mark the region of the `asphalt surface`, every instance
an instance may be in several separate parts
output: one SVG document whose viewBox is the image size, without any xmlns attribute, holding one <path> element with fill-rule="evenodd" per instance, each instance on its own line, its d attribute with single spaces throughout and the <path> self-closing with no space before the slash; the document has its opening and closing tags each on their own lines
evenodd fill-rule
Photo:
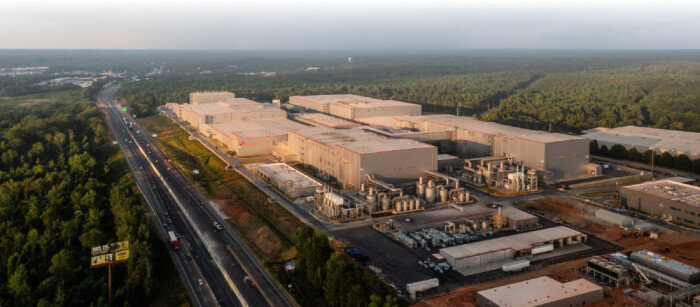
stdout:
<svg viewBox="0 0 700 307">
<path fill-rule="evenodd" d="M 126 156 L 137 183 L 153 212 L 162 234 L 167 238 L 167 231 L 171 230 L 184 236 L 180 239 L 182 247 L 179 251 L 169 250 L 182 279 L 195 305 L 209 306 L 219 304 L 223 306 L 294 306 L 294 302 L 276 281 L 272 279 L 252 253 L 237 235 L 230 230 L 224 221 L 209 204 L 207 200 L 167 158 L 144 131 L 113 103 L 119 87 L 112 87 L 103 91 L 100 95 L 99 101 L 105 103 L 108 122 Z M 213 222 L 217 222 L 224 228 L 218 232 L 213 226 Z M 203 281 L 203 285 L 199 286 L 198 278 Z M 167 224 L 168 219 L 172 220 L 172 224 Z M 128 123 L 134 123 L 131 129 Z M 164 220 L 167 226 L 161 225 Z M 193 258 L 187 261 L 188 255 Z"/>
<path fill-rule="evenodd" d="M 188 293 L 193 304 L 200 306 L 215 306 L 221 297 L 221 305 L 239 305 L 236 299 L 231 297 L 227 284 L 220 282 L 223 278 L 217 273 L 208 257 L 198 257 L 207 253 L 192 228 L 174 205 L 174 201 L 165 190 L 163 185 L 149 166 L 149 162 L 141 155 L 124 121 L 120 119 L 120 115 L 111 104 L 118 87 L 114 87 L 101 92 L 97 100 L 105 106 L 104 111 L 109 125 L 125 157 L 137 184 L 154 215 L 154 219 L 161 236 L 167 244 L 169 253 Z M 168 238 L 168 231 L 173 231 L 183 236 L 178 240 L 181 246 L 180 250 L 174 250 Z M 192 259 L 188 260 L 186 255 L 192 255 Z M 168 224 L 168 217 L 173 223 Z M 198 284 L 202 279 L 202 286 Z"/>
</svg>

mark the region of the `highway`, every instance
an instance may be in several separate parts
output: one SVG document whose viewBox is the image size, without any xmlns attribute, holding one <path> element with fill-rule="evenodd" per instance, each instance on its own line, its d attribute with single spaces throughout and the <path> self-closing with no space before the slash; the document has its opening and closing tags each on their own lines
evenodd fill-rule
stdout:
<svg viewBox="0 0 700 307">
<path fill-rule="evenodd" d="M 268 274 L 257 259 L 238 236 L 227 225 L 223 218 L 216 213 L 207 200 L 163 153 L 144 131 L 115 105 L 114 100 L 119 87 L 110 87 L 102 92 L 99 99 L 105 106 L 108 122 L 127 158 L 136 180 L 164 234 L 171 229 L 183 235 L 182 242 L 183 247 L 177 252 L 171 251 L 171 255 L 194 304 L 209 306 L 218 303 L 223 306 L 295 306 L 294 302 L 275 280 Z M 195 291 L 201 288 L 210 289 L 209 297 L 202 291 Z M 214 226 L 214 221 L 223 227 L 219 231 Z M 203 286 L 198 285 L 198 278 L 205 282 Z M 167 224 L 169 217 L 173 224 Z M 188 256 L 194 257 L 187 261 Z M 161 224 L 166 221 L 166 227 Z"/>
</svg>

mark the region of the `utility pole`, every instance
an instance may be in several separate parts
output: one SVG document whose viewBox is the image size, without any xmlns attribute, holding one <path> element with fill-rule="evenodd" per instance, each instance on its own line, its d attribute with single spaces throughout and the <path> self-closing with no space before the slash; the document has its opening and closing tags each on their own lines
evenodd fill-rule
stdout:
<svg viewBox="0 0 700 307">
<path fill-rule="evenodd" d="M 111 292 L 112 294 L 112 289 L 111 268 L 111 264 L 109 264 L 108 267 L 108 302 L 111 307 L 112 302 L 111 297 L 112 299 Z"/>
</svg>

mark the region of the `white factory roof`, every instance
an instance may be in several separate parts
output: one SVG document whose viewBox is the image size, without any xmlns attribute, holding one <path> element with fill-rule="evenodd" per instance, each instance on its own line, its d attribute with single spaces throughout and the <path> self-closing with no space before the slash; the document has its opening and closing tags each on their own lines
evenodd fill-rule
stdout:
<svg viewBox="0 0 700 307">
<path fill-rule="evenodd" d="M 581 233 L 575 230 L 563 226 L 559 226 L 551 228 L 543 229 L 514 235 L 476 242 L 439 249 L 441 254 L 457 259 L 466 258 L 503 250 L 512 250 L 516 251 L 529 249 L 537 245 L 560 239 L 564 239 L 581 235 Z"/>
<path fill-rule="evenodd" d="M 401 124 L 401 122 L 414 123 L 418 123 L 425 120 L 437 119 L 447 117 L 452 117 L 452 115 L 444 114 L 435 114 L 431 115 L 424 115 L 412 116 L 408 115 L 388 116 L 371 117 L 358 119 L 357 121 L 361 122 L 368 125 L 374 126 L 389 127 L 393 127 L 398 124 Z"/>
<path fill-rule="evenodd" d="M 203 116 L 208 115 L 220 115 L 237 113 L 256 112 L 280 111 L 280 108 L 268 107 L 263 104 L 259 103 L 243 98 L 236 98 L 231 100 L 221 101 L 216 103 L 186 104 L 181 105 L 181 107 L 191 110 L 191 111 Z"/>
<path fill-rule="evenodd" d="M 209 127 L 218 131 L 225 135 L 240 139 L 245 139 L 265 137 L 285 135 L 290 131 L 300 130 L 309 127 L 302 124 L 286 119 L 270 119 L 268 120 L 262 120 L 241 122 L 223 123 L 209 124 Z"/>
<path fill-rule="evenodd" d="M 446 160 L 450 160 L 459 159 L 461 158 L 452 155 L 446 154 L 438 154 L 437 159 L 439 161 Z"/>
<path fill-rule="evenodd" d="M 181 105 L 181 108 L 190 110 L 195 113 L 202 115 L 212 115 L 227 114 L 235 112 L 234 110 L 227 106 L 223 104 L 217 103 L 206 103 L 202 104 L 185 104 Z"/>
<path fill-rule="evenodd" d="M 350 94 L 334 94 L 330 95 L 320 95 L 298 96 L 292 96 L 298 99 L 301 99 L 322 105 L 332 104 L 343 105 L 354 108 L 372 108 L 381 107 L 402 106 L 417 105 L 415 104 L 392 100 L 385 100 Z"/>
<path fill-rule="evenodd" d="M 622 188 L 640 192 L 648 195 L 680 202 L 700 207 L 700 187 L 684 183 L 683 184 L 684 178 L 675 177 L 671 178 L 663 179 L 626 186 Z"/>
<path fill-rule="evenodd" d="M 688 132 L 644 127 L 628 126 L 610 129 L 606 128 L 597 128 L 585 131 L 584 137 L 601 141 L 618 144 L 636 146 L 663 151 L 675 151 L 673 154 L 700 155 L 700 133 Z"/>
<path fill-rule="evenodd" d="M 442 115 L 421 120 L 458 129 L 466 130 L 510 138 L 514 139 L 517 138 L 529 140 L 542 143 L 550 143 L 577 140 L 586 140 L 582 137 L 569 135 L 558 133 L 552 133 L 541 131 L 532 130 L 504 125 L 493 122 L 483 121 L 469 117 L 460 117 L 449 115 Z"/>
<path fill-rule="evenodd" d="M 331 147 L 340 147 L 354 152 L 360 154 L 365 154 L 378 153 L 390 151 L 431 148 L 435 148 L 435 146 L 430 145 L 416 141 L 405 139 L 396 139 L 383 137 L 357 129 L 338 130 L 322 127 L 311 127 L 293 132 L 315 142 Z"/>
<path fill-rule="evenodd" d="M 332 128 L 347 128 L 357 126 L 357 124 L 344 119 L 332 116 L 322 113 L 306 113 L 308 114 L 299 115 L 298 118 L 309 122 L 314 124 Z"/>
<path fill-rule="evenodd" d="M 266 164 L 258 165 L 257 167 L 268 175 L 286 183 L 288 187 L 293 188 L 299 188 L 317 186 L 322 186 L 319 182 L 310 177 L 285 163 L 276 163 L 272 164 Z"/>
<path fill-rule="evenodd" d="M 670 259 L 658 254 L 645 250 L 634 252 L 630 256 L 635 255 L 638 257 L 644 258 L 648 261 L 659 265 L 667 268 L 674 271 L 683 273 L 689 275 L 695 274 L 699 274 L 700 270 L 692 266 Z"/>
<path fill-rule="evenodd" d="M 463 207 L 463 211 L 459 215 L 455 215 L 455 211 L 450 209 L 438 210 L 432 210 L 412 215 L 410 221 L 402 219 L 395 219 L 394 222 L 399 224 L 403 227 L 414 227 L 446 222 L 450 221 L 458 224 L 463 222 L 464 220 L 477 219 L 492 215 L 496 213 L 499 209 L 482 203 L 478 203 Z M 535 219 L 538 217 L 509 205 L 504 205 L 500 207 L 502 212 L 507 218 L 520 221 L 523 220 Z"/>
<path fill-rule="evenodd" d="M 245 98 L 229 98 L 227 99 L 219 102 L 221 103 L 233 106 L 242 105 L 254 105 L 258 106 L 262 104 L 261 103 Z"/>
<path fill-rule="evenodd" d="M 499 306 L 540 306 L 557 302 L 573 296 L 577 296 L 586 293 L 598 291 L 603 291 L 601 287 L 585 279 L 574 280 L 569 282 L 561 283 L 547 276 L 543 276 L 507 285 L 486 290 L 479 291 L 478 294 Z"/>
</svg>

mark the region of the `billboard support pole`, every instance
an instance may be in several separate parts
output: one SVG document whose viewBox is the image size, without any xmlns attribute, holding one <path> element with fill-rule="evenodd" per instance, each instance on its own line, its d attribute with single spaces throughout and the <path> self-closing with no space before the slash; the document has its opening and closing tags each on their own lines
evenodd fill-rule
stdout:
<svg viewBox="0 0 700 307">
<path fill-rule="evenodd" d="M 111 307 L 111 293 L 112 287 L 111 270 L 111 264 L 109 264 L 108 267 L 108 302 Z"/>
</svg>

